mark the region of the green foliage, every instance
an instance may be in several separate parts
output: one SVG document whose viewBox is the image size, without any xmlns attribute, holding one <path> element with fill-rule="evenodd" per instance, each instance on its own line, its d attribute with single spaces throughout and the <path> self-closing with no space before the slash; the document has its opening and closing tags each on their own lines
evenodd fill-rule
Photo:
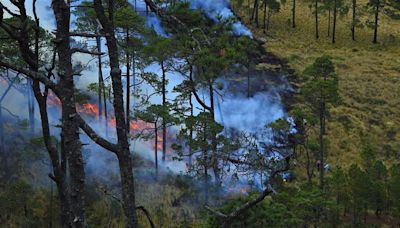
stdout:
<svg viewBox="0 0 400 228">
<path fill-rule="evenodd" d="M 391 207 L 393 208 L 392 212 L 394 216 L 400 216 L 400 165 L 399 164 L 392 166 L 389 171 L 390 173 L 390 178 L 388 182 L 388 190 Z"/>
<path fill-rule="evenodd" d="M 54 202 L 53 208 L 49 208 L 48 192 L 40 189 L 36 189 L 25 182 L 21 181 L 16 181 L 9 184 L 6 188 L 2 187 L 0 190 L 0 199 L 2 203 L 0 205 L 0 223 L 5 226 L 10 227 L 44 227 L 48 225 L 50 221 L 50 213 L 54 213 L 53 218 L 55 221 L 57 217 L 57 206 Z"/>
<path fill-rule="evenodd" d="M 269 0 L 263 0 L 263 4 L 266 4 L 269 9 L 273 12 L 279 12 L 281 8 L 281 4 L 285 4 L 287 2 L 285 1 Z"/>
<path fill-rule="evenodd" d="M 72 13 L 75 15 L 76 18 L 74 22 L 75 25 L 78 31 L 88 31 L 97 32 L 98 30 L 98 24 L 96 20 L 96 16 L 95 12 L 93 8 L 93 3 L 89 1 L 83 1 L 80 3 L 80 7 L 75 7 Z"/>
<path fill-rule="evenodd" d="M 400 20 L 400 1 L 396 0 L 387 0 L 386 3 L 387 5 L 384 10 L 385 10 L 385 14 L 389 16 L 391 18 L 396 20 Z"/>
<path fill-rule="evenodd" d="M 174 45 L 173 39 L 159 36 L 158 36 L 154 34 L 150 36 L 149 37 L 149 42 L 144 49 L 144 53 L 149 56 L 152 60 L 157 62 L 160 63 L 167 60 L 168 58 L 172 57 L 175 52 L 176 52 L 176 48 Z"/>
<path fill-rule="evenodd" d="M 124 29 L 128 29 L 132 31 L 138 32 L 142 32 L 145 30 L 144 25 L 144 18 L 134 11 L 132 7 L 128 4 L 125 5 L 117 9 L 114 13 L 114 22 L 116 27 L 119 27 Z"/>
<path fill-rule="evenodd" d="M 161 119 L 167 124 L 177 123 L 178 119 L 173 116 L 170 112 L 169 104 L 163 105 L 156 105 L 154 104 L 147 107 L 145 111 L 140 111 L 136 112 L 136 116 L 140 119 L 146 122 L 153 123 L 158 123 Z"/>
<path fill-rule="evenodd" d="M 8 35 L 8 33 L 4 29 L 0 27 L 0 59 L 4 60 L 15 65 L 24 67 L 26 64 L 23 59 L 19 50 L 19 45 L 17 41 Z M 29 16 L 26 23 L 22 24 L 19 18 L 13 17 L 3 19 L 3 23 L 9 25 L 12 30 L 19 32 L 23 32 L 27 34 L 27 38 L 29 39 L 31 47 L 33 51 L 33 45 L 35 37 L 35 32 L 36 24 Z M 47 48 L 52 45 L 49 42 L 51 38 L 51 34 L 42 28 L 39 28 L 39 48 Z M 43 60 L 48 55 L 44 54 L 38 57 Z"/>
<path fill-rule="evenodd" d="M 304 70 L 303 75 L 305 76 L 306 82 L 301 88 L 301 93 L 314 110 L 319 110 L 321 102 L 326 103 L 334 104 L 338 103 L 340 99 L 338 92 L 338 78 L 335 73 L 335 69 L 332 61 L 330 56 L 324 55 L 324 56 L 317 58 L 313 64 L 309 66 Z"/>
</svg>

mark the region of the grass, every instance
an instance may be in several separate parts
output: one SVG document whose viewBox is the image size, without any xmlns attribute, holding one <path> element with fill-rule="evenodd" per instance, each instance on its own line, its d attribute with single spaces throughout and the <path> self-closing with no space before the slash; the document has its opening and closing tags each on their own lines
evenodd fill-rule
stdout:
<svg viewBox="0 0 400 228">
<path fill-rule="evenodd" d="M 373 30 L 365 27 L 356 29 L 356 41 L 352 41 L 350 28 L 351 14 L 338 18 L 336 40 L 336 44 L 331 44 L 331 37 L 327 37 L 327 15 L 320 14 L 320 39 L 315 40 L 314 16 L 307 3 L 301 2 L 297 4 L 297 25 L 295 29 L 291 28 L 291 0 L 282 6 L 280 12 L 273 15 L 271 20 L 270 29 L 265 36 L 262 30 L 249 23 L 249 15 L 247 6 L 243 6 L 241 11 L 237 12 L 251 29 L 256 37 L 267 39 L 264 48 L 270 52 L 287 61 L 289 66 L 299 73 L 309 64 L 323 54 L 328 54 L 333 57 L 340 82 L 340 94 L 343 101 L 341 105 L 331 108 L 331 117 L 328 124 L 328 162 L 334 165 L 347 166 L 354 162 L 360 162 L 359 151 L 366 142 L 376 145 L 378 157 L 389 160 L 400 157 L 400 21 L 391 20 L 381 13 L 378 37 L 378 44 L 372 44 Z M 260 25 L 262 25 L 262 13 L 260 9 Z M 365 21 L 368 17 L 364 15 L 359 19 Z M 367 2 L 360 2 L 361 6 Z"/>
</svg>

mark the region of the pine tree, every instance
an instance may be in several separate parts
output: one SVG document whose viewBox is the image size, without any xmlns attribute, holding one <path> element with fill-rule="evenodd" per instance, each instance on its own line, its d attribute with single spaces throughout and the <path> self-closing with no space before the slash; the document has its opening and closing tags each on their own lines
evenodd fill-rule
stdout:
<svg viewBox="0 0 400 228">
<path fill-rule="evenodd" d="M 301 92 L 306 101 L 314 114 L 318 116 L 319 120 L 319 147 L 320 145 L 319 154 L 320 187 L 323 188 L 324 184 L 324 164 L 326 157 L 326 150 L 325 148 L 324 137 L 326 133 L 326 122 L 328 107 L 326 106 L 335 104 L 339 101 L 338 86 L 338 80 L 331 57 L 324 55 L 324 56 L 317 58 L 314 63 L 306 68 L 303 73 L 307 78 L 307 82 L 301 87 Z"/>
</svg>

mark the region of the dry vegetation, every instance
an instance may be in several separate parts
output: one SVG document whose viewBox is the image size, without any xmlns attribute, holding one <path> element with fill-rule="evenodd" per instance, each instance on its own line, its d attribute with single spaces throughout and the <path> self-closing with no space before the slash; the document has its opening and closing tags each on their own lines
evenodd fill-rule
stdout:
<svg viewBox="0 0 400 228">
<path fill-rule="evenodd" d="M 292 0 L 282 6 L 280 13 L 273 14 L 269 30 L 266 36 L 261 28 L 257 29 L 254 25 L 249 24 L 249 14 L 247 8 L 239 13 L 246 24 L 250 27 L 257 37 L 264 37 L 267 41 L 264 47 L 269 51 L 287 61 L 290 67 L 299 72 L 318 57 L 324 54 L 330 54 L 334 59 L 340 80 L 340 94 L 342 98 L 342 104 L 331 109 L 331 118 L 328 125 L 328 162 L 334 164 L 349 165 L 353 162 L 360 160 L 359 153 L 362 144 L 369 142 L 376 145 L 380 156 L 388 160 L 400 157 L 400 34 L 400 21 L 393 20 L 381 14 L 381 20 L 379 25 L 378 44 L 372 44 L 372 38 L 373 30 L 364 26 L 356 29 L 356 42 L 352 41 L 350 28 L 351 12 L 347 15 L 338 19 L 336 44 L 331 44 L 331 37 L 327 37 L 327 14 L 320 14 L 320 40 L 315 40 L 314 16 L 307 2 L 297 2 L 297 26 L 294 30 L 290 24 Z M 363 23 L 369 18 L 364 15 L 360 19 Z M 367 3 L 363 1 L 358 5 L 363 6 Z M 260 9 L 260 22 L 262 19 L 262 13 Z"/>
</svg>

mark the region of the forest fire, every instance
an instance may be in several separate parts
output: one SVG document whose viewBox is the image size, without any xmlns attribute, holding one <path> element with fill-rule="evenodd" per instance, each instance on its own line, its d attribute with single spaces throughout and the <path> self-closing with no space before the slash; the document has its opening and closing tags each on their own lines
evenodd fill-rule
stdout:
<svg viewBox="0 0 400 228">
<path fill-rule="evenodd" d="M 96 104 L 84 103 L 86 104 L 78 105 L 77 106 L 77 111 L 82 114 L 87 114 L 85 115 L 93 116 L 97 118 L 99 117 L 99 109 L 97 105 Z"/>
<path fill-rule="evenodd" d="M 157 138 L 157 142 L 158 142 L 157 146 L 157 150 L 162 150 L 163 149 L 162 145 L 163 141 L 163 137 L 160 135 L 158 135 Z M 153 149 L 155 149 L 154 146 L 153 144 Z"/>
<path fill-rule="evenodd" d="M 130 123 L 130 129 L 139 132 L 137 131 L 149 130 L 153 128 L 151 123 L 148 123 L 144 121 L 140 120 L 131 120 Z M 116 125 L 116 121 L 115 117 L 110 117 L 108 121 L 108 125 L 111 127 L 115 127 Z"/>
<path fill-rule="evenodd" d="M 77 104 L 76 107 L 78 112 L 85 115 L 98 118 L 99 116 L 99 109 L 97 105 L 95 104 L 87 103 L 83 103 L 85 104 Z M 50 92 L 48 93 L 47 104 L 51 107 L 55 107 L 60 110 L 61 110 L 61 102 L 59 98 L 52 92 Z"/>
</svg>

